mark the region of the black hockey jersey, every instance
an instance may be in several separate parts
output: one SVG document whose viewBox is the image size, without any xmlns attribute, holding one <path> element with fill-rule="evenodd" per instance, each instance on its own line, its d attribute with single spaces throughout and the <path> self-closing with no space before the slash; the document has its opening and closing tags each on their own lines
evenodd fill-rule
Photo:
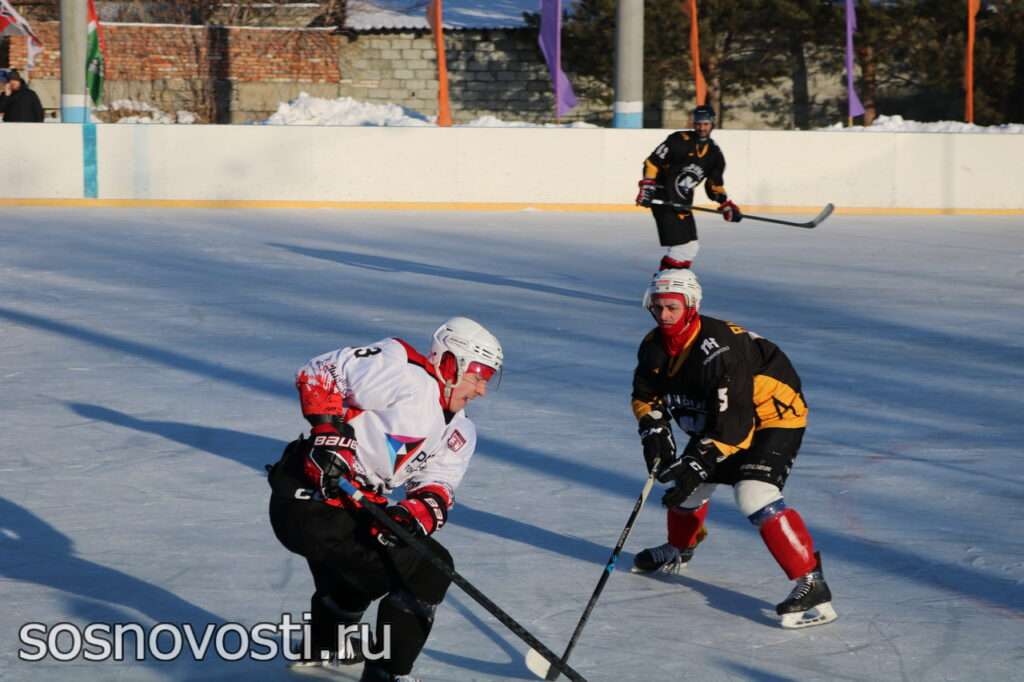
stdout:
<svg viewBox="0 0 1024 682">
<path fill-rule="evenodd" d="M 717 144 L 710 138 L 700 142 L 695 132 L 691 130 L 672 132 L 647 158 L 644 165 L 644 177 L 653 178 L 662 186 L 662 199 L 673 202 L 692 203 L 694 190 L 703 180 L 707 196 L 712 200 L 720 203 L 726 201 L 727 195 L 724 184 L 725 158 Z"/>
<path fill-rule="evenodd" d="M 788 358 L 777 345 L 733 323 L 701 315 L 699 332 L 689 347 L 674 357 L 668 355 L 656 328 L 646 336 L 640 346 L 633 384 L 633 410 L 638 419 L 655 408 L 667 411 L 681 428 L 692 436 L 712 439 L 720 451 L 727 456 L 750 446 L 755 431 L 764 428 L 802 428 L 806 426 L 808 409 L 803 396 L 800 379 Z"/>
</svg>

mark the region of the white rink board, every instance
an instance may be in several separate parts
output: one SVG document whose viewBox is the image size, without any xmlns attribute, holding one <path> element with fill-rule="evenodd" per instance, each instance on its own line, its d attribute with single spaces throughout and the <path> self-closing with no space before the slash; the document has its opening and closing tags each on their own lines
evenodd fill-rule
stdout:
<svg viewBox="0 0 1024 682">
<path fill-rule="evenodd" d="M 98 199 L 228 201 L 497 203 L 629 206 L 644 157 L 670 132 L 665 130 L 514 128 L 428 128 L 121 125 L 97 125 Z M 944 133 L 866 133 L 722 130 L 714 133 L 729 161 L 725 184 L 740 205 L 774 207 L 817 207 L 832 201 L 838 208 L 964 210 L 1024 210 L 1024 185 L 1019 174 L 1024 151 L 1024 136 Z M 62 199 L 83 197 L 82 136 L 77 126 L 50 124 L 0 126 L 5 163 L 0 173 L 0 199 Z"/>
</svg>

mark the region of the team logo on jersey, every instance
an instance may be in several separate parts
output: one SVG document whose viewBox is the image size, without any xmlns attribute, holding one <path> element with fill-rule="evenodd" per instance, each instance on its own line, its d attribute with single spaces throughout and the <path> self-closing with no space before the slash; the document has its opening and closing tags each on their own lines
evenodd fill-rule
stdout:
<svg viewBox="0 0 1024 682">
<path fill-rule="evenodd" d="M 449 437 L 447 441 L 447 447 L 454 452 L 458 452 L 467 442 L 466 438 L 456 429 Z"/>
<path fill-rule="evenodd" d="M 386 436 L 392 471 L 397 472 L 401 467 L 418 453 L 426 439 L 398 435 L 386 434 Z"/>
<path fill-rule="evenodd" d="M 704 170 L 697 164 L 689 164 L 678 174 L 674 180 L 675 189 L 680 197 L 689 197 L 704 178 Z"/>
</svg>

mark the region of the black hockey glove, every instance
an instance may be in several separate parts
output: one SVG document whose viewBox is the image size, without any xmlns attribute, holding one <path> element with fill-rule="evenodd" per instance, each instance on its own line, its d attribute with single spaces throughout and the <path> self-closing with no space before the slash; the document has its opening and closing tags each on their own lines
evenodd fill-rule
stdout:
<svg viewBox="0 0 1024 682">
<path fill-rule="evenodd" d="M 667 507 L 675 507 L 683 503 L 696 489 L 700 484 L 708 481 L 714 469 L 720 452 L 713 442 L 693 437 L 687 446 L 681 458 L 662 471 L 657 480 L 665 483 L 674 482 L 673 487 L 666 491 L 662 499 L 662 504 Z"/>
<path fill-rule="evenodd" d="M 643 453 L 648 472 L 650 473 L 656 460 L 660 459 L 660 470 L 664 471 L 676 457 L 676 446 L 669 421 L 666 415 L 659 410 L 653 410 L 639 419 L 638 430 L 643 447 Z"/>
<path fill-rule="evenodd" d="M 655 180 L 650 178 L 643 178 L 638 183 L 638 193 L 636 199 L 636 205 L 646 207 L 650 207 L 657 187 Z"/>
<path fill-rule="evenodd" d="M 348 423 L 342 423 L 336 427 L 331 424 L 323 424 L 315 428 L 306 442 L 309 449 L 303 463 L 303 469 L 308 482 L 316 488 L 326 500 L 335 500 L 345 497 L 339 487 L 338 481 L 343 478 L 353 481 L 356 454 L 358 445 L 353 428 Z"/>
</svg>

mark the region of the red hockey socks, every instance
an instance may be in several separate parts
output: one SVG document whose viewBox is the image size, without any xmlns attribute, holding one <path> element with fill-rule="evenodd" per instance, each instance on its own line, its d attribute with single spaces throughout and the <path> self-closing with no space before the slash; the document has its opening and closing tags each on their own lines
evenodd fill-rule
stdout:
<svg viewBox="0 0 1024 682">
<path fill-rule="evenodd" d="M 801 517 L 794 509 L 786 508 L 761 524 L 759 529 L 761 536 L 770 552 L 790 579 L 796 579 L 813 570 L 816 564 L 814 553 L 813 541 Z"/>
<path fill-rule="evenodd" d="M 668 542 L 679 549 L 685 549 L 694 546 L 700 542 L 707 533 L 704 527 L 704 521 L 708 512 L 709 502 L 705 502 L 702 506 L 695 510 L 687 510 L 676 508 L 668 508 L 667 514 Z"/>
</svg>

